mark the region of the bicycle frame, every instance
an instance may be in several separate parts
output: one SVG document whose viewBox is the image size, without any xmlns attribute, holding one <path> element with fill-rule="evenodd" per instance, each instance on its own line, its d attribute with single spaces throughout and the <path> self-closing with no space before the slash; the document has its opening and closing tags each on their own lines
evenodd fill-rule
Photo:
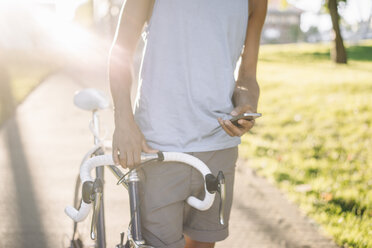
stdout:
<svg viewBox="0 0 372 248">
<path fill-rule="evenodd" d="M 139 206 L 138 187 L 139 179 L 136 170 L 130 172 L 127 185 L 125 182 L 121 183 L 128 191 L 129 194 L 130 210 L 132 222 L 130 230 L 128 230 L 128 238 L 131 246 L 135 247 L 143 245 L 146 243 L 142 237 L 141 226 L 140 211 Z M 106 234 L 105 227 L 104 204 L 103 193 L 100 202 L 100 207 L 98 215 L 97 226 L 97 234 L 95 238 L 97 248 L 106 248 Z M 94 145 L 99 145 L 100 141 L 98 137 L 100 132 L 100 127 L 98 111 L 94 110 L 92 114 L 92 121 L 94 133 L 96 134 L 94 138 Z M 109 166 L 110 170 L 118 180 L 124 177 L 123 173 L 117 167 L 113 166 Z M 96 167 L 96 178 L 97 178 L 104 182 L 104 166 Z M 103 155 L 104 153 L 102 147 L 94 152 L 93 156 Z"/>
</svg>

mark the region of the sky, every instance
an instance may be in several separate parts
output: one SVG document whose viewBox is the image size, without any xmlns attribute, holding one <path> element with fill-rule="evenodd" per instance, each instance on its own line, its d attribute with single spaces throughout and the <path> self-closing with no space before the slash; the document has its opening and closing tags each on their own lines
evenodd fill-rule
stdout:
<svg viewBox="0 0 372 248">
<path fill-rule="evenodd" d="M 322 2 L 325 0 L 287 0 L 288 2 L 305 11 L 307 11 L 302 15 L 302 19 L 301 30 L 306 31 L 312 26 L 317 26 L 320 31 L 325 31 L 332 28 L 331 20 L 328 14 L 319 15 L 319 11 L 321 10 Z M 348 0 L 345 7 L 340 9 L 340 13 L 346 22 L 350 24 L 350 25 L 354 25 L 363 20 L 367 20 L 372 10 L 372 0 Z M 50 1 L 55 1 L 58 5 L 58 12 L 66 17 L 73 17 L 73 12 L 76 7 L 81 3 L 87 0 L 47 0 Z M 36 1 L 43 1 L 41 0 L 33 0 Z"/>
<path fill-rule="evenodd" d="M 317 26 L 320 31 L 325 31 L 331 29 L 332 26 L 330 18 L 328 14 L 319 15 L 319 11 L 321 10 L 322 2 L 325 0 L 287 0 L 288 2 L 305 11 L 302 16 L 302 20 L 301 29 L 306 32 L 311 26 Z M 347 0 L 347 5 L 340 9 L 340 13 L 345 21 L 350 25 L 354 25 L 363 20 L 367 20 L 372 11 L 372 0 Z M 72 19 L 73 17 L 75 8 L 80 4 L 87 0 L 29 0 L 25 2 L 33 2 L 37 3 L 44 2 L 52 2 L 57 3 L 58 14 L 65 19 Z M 17 0 L 0 0 L 0 2 L 12 2 Z M 22 2 L 22 0 L 18 0 L 18 1 Z"/>
<path fill-rule="evenodd" d="M 302 22 L 301 28 L 304 32 L 311 26 L 316 26 L 322 31 L 329 30 L 332 26 L 331 21 L 329 15 L 322 15 L 320 16 L 316 14 L 321 10 L 323 0 L 288 0 L 288 2 L 305 11 L 306 11 L 302 16 Z M 361 21 L 367 20 L 372 10 L 372 0 L 348 0 L 346 6 L 340 9 L 340 13 L 345 21 L 350 25 L 354 25 Z"/>
</svg>

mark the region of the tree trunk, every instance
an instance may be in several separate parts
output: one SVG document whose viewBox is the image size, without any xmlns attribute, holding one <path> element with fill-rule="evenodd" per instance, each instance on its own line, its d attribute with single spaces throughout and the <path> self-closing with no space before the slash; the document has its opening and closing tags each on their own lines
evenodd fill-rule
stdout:
<svg viewBox="0 0 372 248">
<path fill-rule="evenodd" d="M 330 13 L 331 18 L 334 32 L 334 35 L 335 47 L 332 49 L 331 54 L 332 59 L 337 63 L 341 63 L 346 64 L 347 62 L 347 56 L 345 48 L 343 43 L 343 39 L 341 34 L 339 22 L 339 17 L 337 5 L 337 0 L 328 0 L 328 6 Z"/>
</svg>

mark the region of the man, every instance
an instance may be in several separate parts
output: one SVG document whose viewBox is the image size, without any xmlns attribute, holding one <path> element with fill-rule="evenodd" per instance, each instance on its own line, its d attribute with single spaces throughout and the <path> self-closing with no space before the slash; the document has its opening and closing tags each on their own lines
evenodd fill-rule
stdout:
<svg viewBox="0 0 372 248">
<path fill-rule="evenodd" d="M 237 157 L 237 146 L 240 142 L 240 137 L 253 127 L 254 121 L 240 120 L 237 127 L 228 120 L 233 116 L 246 112 L 256 112 L 259 94 L 259 87 L 256 80 L 256 70 L 260 37 L 267 9 L 267 0 L 126 0 L 121 11 L 117 32 L 110 56 L 110 83 L 115 109 L 115 130 L 113 138 L 113 160 L 125 168 L 135 168 L 140 162 L 140 152 L 153 153 L 159 151 L 173 151 L 190 153 L 205 162 L 214 174 L 220 170 L 225 173 L 227 192 L 227 206 L 224 214 L 227 224 L 231 206 L 235 164 Z M 143 233 L 148 244 L 155 247 L 180 248 L 204 248 L 214 247 L 215 242 L 225 239 L 228 235 L 228 224 L 221 226 L 218 222 L 218 201 L 214 203 L 211 209 L 204 212 L 190 208 L 184 201 L 191 194 L 202 197 L 202 178 L 188 166 L 175 163 L 160 163 L 156 162 L 141 169 L 141 212 L 143 223 Z M 133 54 L 144 27 L 146 43 L 141 67 L 140 84 L 134 116 L 130 100 L 132 77 Z M 238 78 L 234 81 L 234 70 L 240 55 L 241 59 Z"/>
</svg>

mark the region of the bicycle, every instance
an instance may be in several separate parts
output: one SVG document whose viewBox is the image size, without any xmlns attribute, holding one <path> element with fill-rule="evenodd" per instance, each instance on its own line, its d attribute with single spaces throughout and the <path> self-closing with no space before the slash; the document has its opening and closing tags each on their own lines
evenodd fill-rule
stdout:
<svg viewBox="0 0 372 248">
<path fill-rule="evenodd" d="M 218 192 L 220 197 L 220 205 L 219 216 L 220 224 L 224 225 L 223 215 L 225 198 L 225 184 L 223 172 L 221 170 L 217 176 L 212 175 L 210 170 L 202 161 L 195 157 L 184 153 L 170 152 L 159 152 L 156 154 L 141 154 L 141 164 L 135 169 L 129 170 L 124 174 L 114 163 L 111 155 L 105 155 L 105 149 L 110 148 L 110 145 L 105 145 L 99 135 L 99 120 L 98 111 L 109 107 L 109 102 L 102 92 L 96 89 L 91 88 L 82 90 L 76 93 L 74 97 L 74 104 L 81 109 L 92 112 L 92 120 L 89 125 L 94 137 L 94 146 L 84 155 L 80 168 L 80 174 L 76 181 L 74 199 L 74 206 L 69 206 L 65 208 L 65 213 L 74 221 L 72 238 L 70 241 L 70 248 L 79 248 L 83 247 L 83 243 L 80 238 L 76 238 L 77 228 L 77 223 L 82 221 L 88 216 L 93 204 L 93 211 L 90 234 L 91 239 L 95 241 L 95 247 L 100 248 L 106 248 L 106 238 L 103 197 L 104 187 L 103 183 L 104 175 L 104 166 L 107 166 L 118 180 L 117 184 L 123 186 L 129 192 L 130 214 L 131 220 L 128 227 L 126 242 L 124 242 L 124 232 L 120 233 L 121 241 L 115 248 L 151 248 L 152 246 L 146 245 L 141 232 L 141 219 L 139 203 L 138 185 L 140 181 L 136 170 L 140 167 L 144 166 L 151 161 L 171 161 L 180 162 L 191 166 L 202 174 L 204 181 L 205 198 L 201 200 L 193 196 L 187 197 L 187 203 L 191 206 L 202 211 L 209 209 L 212 205 L 215 199 L 216 192 Z M 93 180 L 90 173 L 95 168 L 97 177 Z M 81 198 L 79 201 L 80 184 L 82 184 Z"/>
</svg>

